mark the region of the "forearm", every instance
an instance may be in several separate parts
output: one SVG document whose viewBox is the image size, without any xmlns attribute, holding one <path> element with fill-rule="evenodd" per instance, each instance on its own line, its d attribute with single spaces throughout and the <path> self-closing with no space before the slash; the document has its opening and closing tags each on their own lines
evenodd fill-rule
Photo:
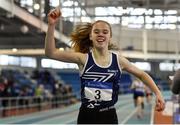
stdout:
<svg viewBox="0 0 180 125">
<path fill-rule="evenodd" d="M 153 80 L 147 73 L 143 73 L 141 77 L 141 79 L 143 82 L 144 83 L 157 95 L 161 94 L 160 90 L 159 89 Z"/>
<path fill-rule="evenodd" d="M 55 52 L 56 51 L 55 40 L 54 39 L 54 35 L 55 25 L 48 25 L 48 29 L 46 34 L 45 43 L 45 55 L 49 57 L 51 57 L 54 51 Z"/>
</svg>

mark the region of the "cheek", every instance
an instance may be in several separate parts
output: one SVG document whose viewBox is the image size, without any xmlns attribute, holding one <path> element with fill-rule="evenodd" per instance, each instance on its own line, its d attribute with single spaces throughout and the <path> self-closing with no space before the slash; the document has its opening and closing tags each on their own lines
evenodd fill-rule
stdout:
<svg viewBox="0 0 180 125">
<path fill-rule="evenodd" d="M 107 37 L 108 44 L 109 43 L 110 43 L 112 39 L 110 38 L 112 37 Z"/>
</svg>

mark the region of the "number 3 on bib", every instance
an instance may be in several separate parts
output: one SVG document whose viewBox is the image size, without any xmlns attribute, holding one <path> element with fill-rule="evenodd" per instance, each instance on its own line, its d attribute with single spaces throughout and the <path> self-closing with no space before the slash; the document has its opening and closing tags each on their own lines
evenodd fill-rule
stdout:
<svg viewBox="0 0 180 125">
<path fill-rule="evenodd" d="M 101 92 L 100 90 L 95 90 L 95 92 L 96 94 L 94 98 L 98 100 L 101 98 L 101 94 L 100 96 Z"/>
<path fill-rule="evenodd" d="M 112 89 L 101 89 L 97 88 L 99 89 L 95 88 L 85 87 L 85 98 L 92 100 L 98 101 L 96 100 L 101 101 L 111 101 L 112 99 Z"/>
</svg>

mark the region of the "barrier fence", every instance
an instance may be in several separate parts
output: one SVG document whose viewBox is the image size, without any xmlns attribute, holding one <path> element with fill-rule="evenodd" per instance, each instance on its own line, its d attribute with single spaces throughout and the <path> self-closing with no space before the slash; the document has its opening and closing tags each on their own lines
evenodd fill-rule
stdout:
<svg viewBox="0 0 180 125">
<path fill-rule="evenodd" d="M 46 97 L 41 96 L 35 97 L 28 97 L 30 96 L 22 97 L 1 97 L 0 100 L 0 117 L 6 117 L 20 115 L 35 112 L 39 111 L 44 110 L 55 108 L 57 108 L 69 105 L 74 103 L 78 101 L 76 98 L 77 97 L 73 94 L 69 94 L 65 95 L 58 96 Z"/>
</svg>

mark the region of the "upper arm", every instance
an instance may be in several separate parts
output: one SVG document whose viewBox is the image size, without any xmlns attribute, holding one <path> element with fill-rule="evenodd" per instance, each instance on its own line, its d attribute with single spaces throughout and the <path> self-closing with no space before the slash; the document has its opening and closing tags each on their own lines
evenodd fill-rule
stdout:
<svg viewBox="0 0 180 125">
<path fill-rule="evenodd" d="M 55 51 L 50 55 L 48 57 L 53 59 L 65 62 L 71 63 L 75 63 L 79 65 L 84 65 L 86 58 L 86 54 L 81 53 L 72 51 L 59 51 L 57 48 L 56 51 Z"/>
<path fill-rule="evenodd" d="M 139 78 L 140 78 L 143 73 L 144 72 L 131 63 L 124 57 L 120 55 L 119 56 L 119 62 L 122 69 L 123 70 L 128 72 L 134 75 Z"/>
<path fill-rule="evenodd" d="M 122 70 L 124 70 L 132 74 L 138 78 L 144 83 L 147 85 L 148 85 L 148 87 L 153 88 L 151 87 L 149 86 L 152 86 L 151 82 L 152 83 L 155 84 L 153 80 L 147 73 L 142 70 L 138 68 L 134 65 L 130 63 L 127 59 L 121 56 L 120 55 L 119 61 L 122 68 Z"/>
</svg>

